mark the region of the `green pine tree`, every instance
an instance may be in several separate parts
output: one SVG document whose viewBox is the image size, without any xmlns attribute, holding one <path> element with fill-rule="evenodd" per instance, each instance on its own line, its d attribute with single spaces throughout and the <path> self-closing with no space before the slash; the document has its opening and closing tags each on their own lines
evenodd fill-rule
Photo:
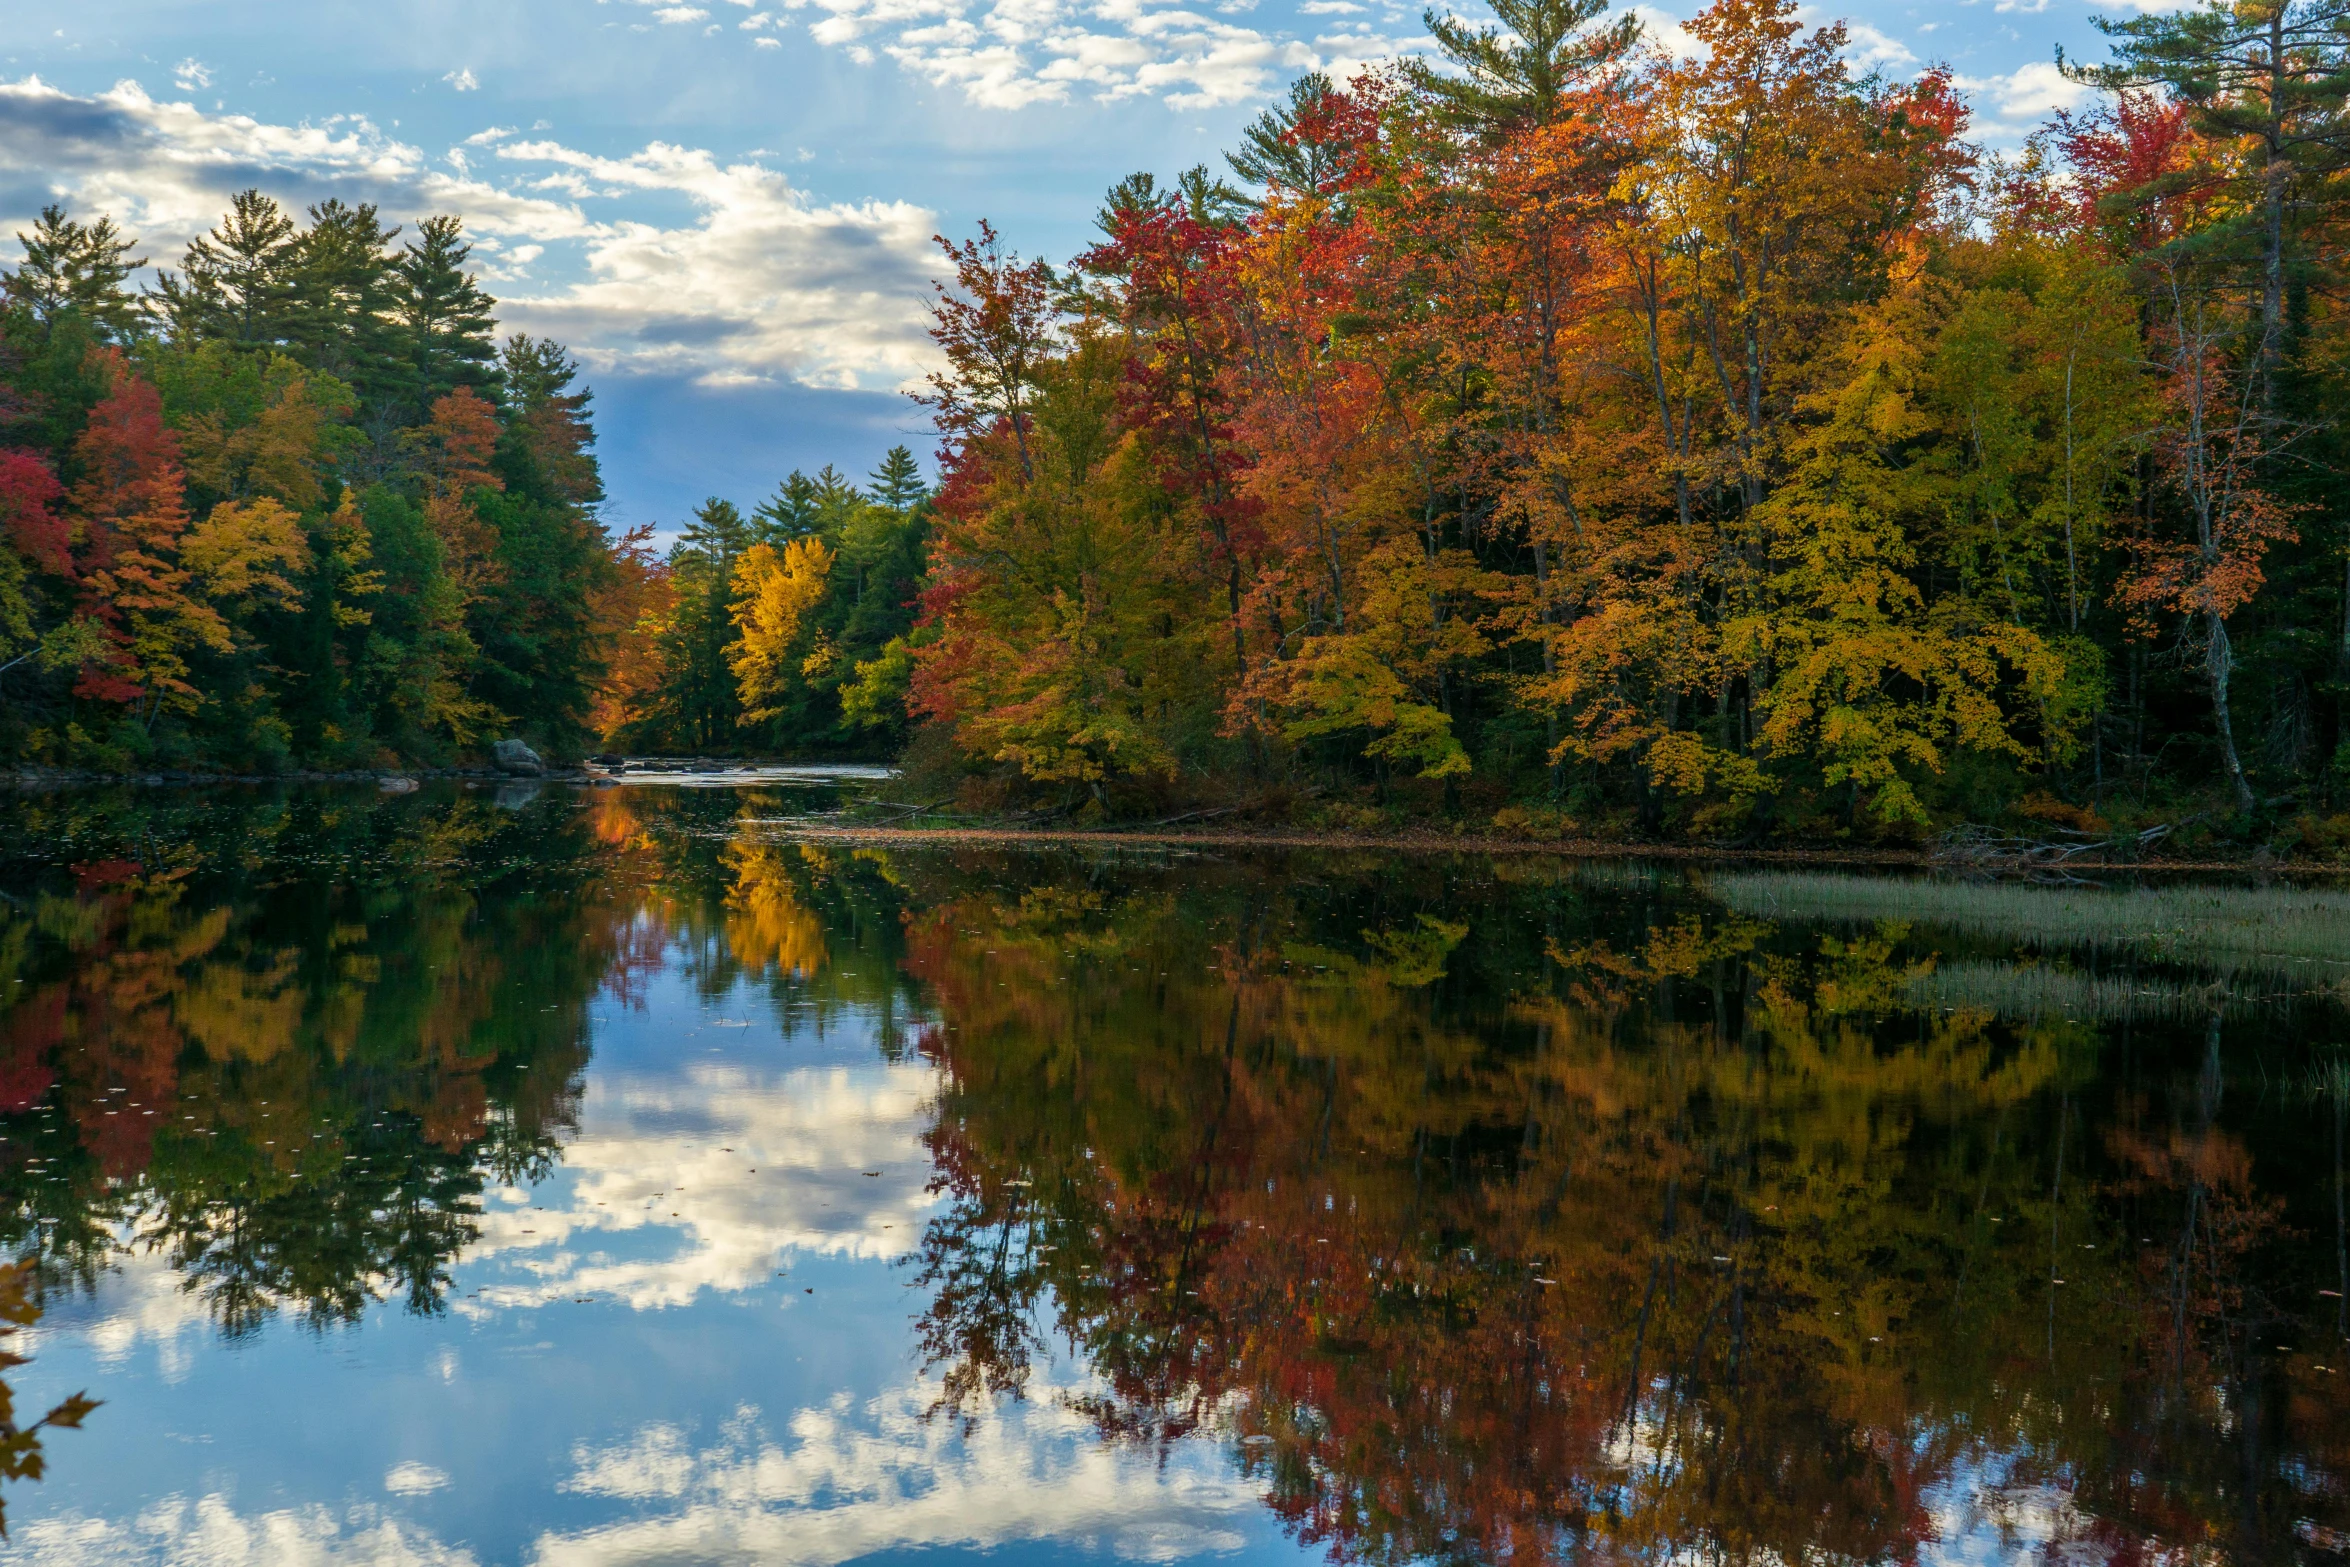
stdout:
<svg viewBox="0 0 2350 1567">
<path fill-rule="evenodd" d="M 0 275 L 0 298 L 29 310 L 47 333 L 64 311 L 77 312 L 105 337 L 120 343 L 138 335 L 146 323 L 138 301 L 124 285 L 131 272 L 148 264 L 145 258 L 127 259 L 137 243 L 121 235 L 110 217 L 102 216 L 89 225 L 71 219 L 61 205 L 44 206 L 30 234 L 17 233 L 26 258 L 16 270 Z"/>
<path fill-rule="evenodd" d="M 189 244 L 179 273 L 160 272 L 153 307 L 162 315 L 173 338 L 183 343 L 219 339 L 241 347 L 273 347 L 286 343 L 293 292 L 292 266 L 299 243 L 297 227 L 275 201 L 252 189 L 233 196 L 231 210 L 214 230 Z"/>
<path fill-rule="evenodd" d="M 394 273 L 389 244 L 399 231 L 382 223 L 373 204 L 350 206 L 335 197 L 309 209 L 310 227 L 300 236 L 291 256 L 287 336 L 294 355 L 308 367 L 331 374 L 351 387 L 371 410 L 397 398 L 401 368 L 392 323 Z"/>
<path fill-rule="evenodd" d="M 461 240 L 462 220 L 454 215 L 426 218 L 396 264 L 393 313 L 412 405 L 419 416 L 440 397 L 460 387 L 494 390 L 497 379 L 497 355 L 493 340 L 495 304 L 464 268 L 472 248 Z"/>
<path fill-rule="evenodd" d="M 1563 97 L 1578 81 L 1623 59 L 1639 39 L 1641 21 L 1630 14 L 1604 27 L 1592 25 L 1607 8 L 1607 0 L 1493 0 L 1490 7 L 1502 28 L 1474 28 L 1454 17 L 1431 10 L 1424 12 L 1424 23 L 1456 74 L 1439 70 L 1429 61 L 1416 61 L 1409 69 L 1410 78 L 1444 117 L 1459 129 L 1496 139 L 1524 126 L 1546 124 L 1557 116 Z"/>
<path fill-rule="evenodd" d="M 911 510 L 927 497 L 928 491 L 911 448 L 901 444 L 891 448 L 869 478 L 868 495 L 879 505 L 902 512 Z"/>
</svg>

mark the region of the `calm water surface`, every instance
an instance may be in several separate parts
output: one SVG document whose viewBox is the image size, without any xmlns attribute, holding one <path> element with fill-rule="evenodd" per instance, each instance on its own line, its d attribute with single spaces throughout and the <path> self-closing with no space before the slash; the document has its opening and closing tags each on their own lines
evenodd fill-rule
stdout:
<svg viewBox="0 0 2350 1567">
<path fill-rule="evenodd" d="M 2329 1562 L 2350 1548 L 2350 1263 L 2343 1194 L 2350 897 L 2285 889 L 2052 890 L 1458 856 L 859 849 L 792 836 L 826 788 L 783 779 L 754 787 L 63 794 L 0 801 L 0 1171 L 9 1246 L 38 1262 L 44 1315 L 16 1341 L 20 1416 L 79 1388 L 104 1401 L 83 1430 L 49 1435 L 47 1477 L 5 1490 L 7 1563 L 1370 1562 Z"/>
</svg>

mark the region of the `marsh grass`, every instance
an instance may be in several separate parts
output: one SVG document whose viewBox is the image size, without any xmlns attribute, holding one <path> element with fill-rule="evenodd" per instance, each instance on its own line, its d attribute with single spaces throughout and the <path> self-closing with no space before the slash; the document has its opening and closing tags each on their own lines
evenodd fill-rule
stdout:
<svg viewBox="0 0 2350 1567">
<path fill-rule="evenodd" d="M 2339 1053 L 2307 1069 L 2298 1085 L 2308 1099 L 2331 1103 L 2350 1101 L 2350 1058 Z"/>
<path fill-rule="evenodd" d="M 2350 892 L 2297 888 L 2253 888 L 2218 886 L 2042 887 L 1820 873 L 1732 873 L 1707 876 L 1707 888 L 1735 911 L 1764 918 L 1848 925 L 1893 921 L 2017 944 L 2035 951 L 2085 951 L 2127 954 L 2144 961 L 2206 967 L 2224 975 L 2240 970 L 2266 971 L 2305 985 L 2350 978 Z"/>
<path fill-rule="evenodd" d="M 2181 1021 L 2207 1018 L 2216 1011 L 2227 1017 L 2249 1016 L 2295 1000 L 2295 992 L 2268 988 L 2246 989 L 2242 981 L 2193 985 L 2160 979 L 2093 973 L 2044 965 L 1961 960 L 1941 964 L 1909 984 L 1908 998 L 1921 1009 L 1979 1009 L 2010 1020 L 2034 1020 L 2060 1016 L 2088 1020 Z"/>
</svg>

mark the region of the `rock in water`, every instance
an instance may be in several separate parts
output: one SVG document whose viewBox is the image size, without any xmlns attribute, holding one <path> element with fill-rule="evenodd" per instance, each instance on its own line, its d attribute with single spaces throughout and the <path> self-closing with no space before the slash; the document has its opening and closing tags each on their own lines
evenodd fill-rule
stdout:
<svg viewBox="0 0 2350 1567">
<path fill-rule="evenodd" d="M 505 739 L 495 743 L 492 754 L 496 765 L 507 773 L 521 775 L 536 775 L 545 772 L 544 761 L 521 739 Z"/>
</svg>

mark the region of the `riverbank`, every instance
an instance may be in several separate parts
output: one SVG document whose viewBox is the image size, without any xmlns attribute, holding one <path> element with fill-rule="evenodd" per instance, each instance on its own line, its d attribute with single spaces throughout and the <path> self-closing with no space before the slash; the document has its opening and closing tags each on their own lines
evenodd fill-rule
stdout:
<svg viewBox="0 0 2350 1567">
<path fill-rule="evenodd" d="M 1775 849 L 1659 844 L 1581 839 L 1542 840 L 1428 830 L 1375 833 L 1281 829 L 1055 829 L 1011 825 L 924 828 L 788 823 L 786 837 L 877 846 L 974 846 L 1101 845 L 1203 848 L 1278 848 L 1541 855 L 1594 859 L 1637 858 L 1678 861 L 1865 865 L 1921 868 L 1933 863 L 1930 855 L 1914 850 L 1844 849 L 1831 846 Z"/>
<path fill-rule="evenodd" d="M 866 846 L 949 847 L 1125 846 L 1197 850 L 1276 849 L 1539 856 L 1583 860 L 1639 859 L 1667 863 L 1773 865 L 1928 870 L 2047 881 L 2100 873 L 2343 876 L 2350 862 L 2283 857 L 2256 847 L 2238 855 L 2163 855 L 2123 841 L 2099 843 L 2005 840 L 2026 850 L 1985 855 L 1980 841 L 1962 845 L 1949 837 L 1926 846 L 1680 843 L 1574 835 L 1545 836 L 1410 823 L 1370 830 L 1286 825 L 1183 825 L 1183 819 L 1073 827 L 960 815 L 956 821 L 925 826 L 901 814 L 893 821 L 802 817 L 777 821 L 783 837 Z M 386 793 L 406 793 L 428 782 L 560 784 L 605 790 L 618 785 L 756 788 L 768 784 L 877 782 L 892 775 L 886 768 L 713 759 L 627 759 L 615 768 L 600 763 L 523 773 L 491 766 L 333 770 L 300 769 L 268 774 L 223 774 L 173 770 L 114 775 L 39 768 L 0 773 L 0 790 L 31 792 L 100 787 L 195 789 L 217 786 L 375 785 Z M 2062 851 L 2060 861 L 2024 858 L 2035 847 Z M 866 800 L 863 808 L 903 813 L 903 804 Z"/>
<path fill-rule="evenodd" d="M 1284 829 L 1058 829 L 1002 824 L 926 828 L 796 821 L 779 824 L 782 836 L 795 840 L 869 847 L 935 847 L 1022 848 L 1048 846 L 1113 846 L 1191 849 L 1291 849 L 1484 854 L 1595 860 L 1637 859 L 1675 863 L 1862 867 L 1982 872 L 1987 869 L 1927 850 L 1812 845 L 1769 847 L 1662 843 L 1582 838 L 1542 839 L 1425 830 L 1378 833 Z M 2127 872 L 2339 876 L 2350 873 L 2350 865 L 2246 857 L 2237 860 L 2169 858 L 2076 862 L 2067 869 L 2080 874 Z"/>
<path fill-rule="evenodd" d="M 226 774 L 172 770 L 119 774 L 110 774 L 39 768 L 0 773 L 0 787 L 31 791 L 89 787 L 172 787 L 253 786 L 329 783 L 371 783 L 395 788 L 435 780 L 563 782 L 592 785 L 603 776 L 586 770 L 558 768 L 535 772 L 514 772 L 492 767 L 452 767 L 442 768 L 335 770 L 292 770 L 262 774 Z"/>
</svg>

